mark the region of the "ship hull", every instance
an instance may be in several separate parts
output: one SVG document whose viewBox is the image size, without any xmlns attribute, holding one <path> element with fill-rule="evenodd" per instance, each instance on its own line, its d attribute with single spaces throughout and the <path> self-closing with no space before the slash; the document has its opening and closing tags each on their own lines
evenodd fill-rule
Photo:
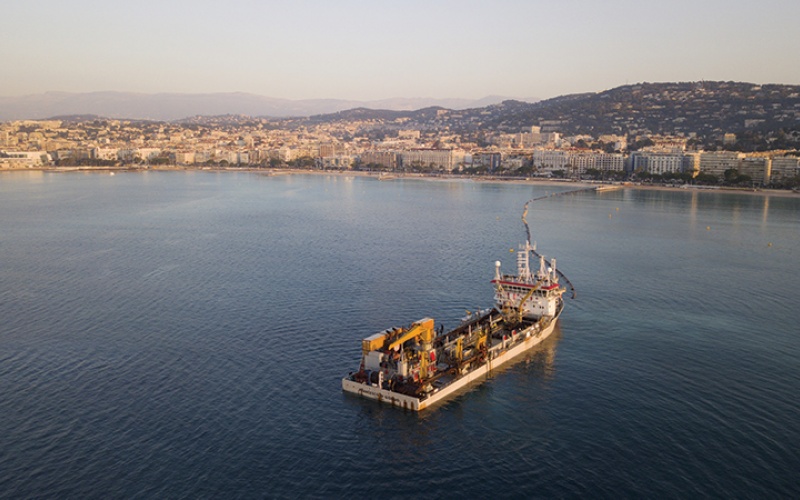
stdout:
<svg viewBox="0 0 800 500">
<path fill-rule="evenodd" d="M 515 344 L 506 349 L 498 351 L 488 360 L 466 373 L 455 378 L 424 398 L 420 398 L 378 387 L 377 384 L 363 383 L 347 378 L 342 379 L 342 391 L 368 399 L 375 400 L 392 406 L 415 411 L 421 411 L 446 399 L 473 382 L 479 381 L 494 370 L 508 363 L 521 354 L 538 345 L 551 335 L 556 326 L 558 315 L 545 325 L 541 322 L 537 322 L 518 333 L 519 339 Z"/>
</svg>

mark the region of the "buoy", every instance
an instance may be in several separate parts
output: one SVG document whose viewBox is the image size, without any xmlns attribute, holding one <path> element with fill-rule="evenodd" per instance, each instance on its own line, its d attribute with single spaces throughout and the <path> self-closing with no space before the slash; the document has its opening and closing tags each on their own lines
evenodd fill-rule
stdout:
<svg viewBox="0 0 800 500">
<path fill-rule="evenodd" d="M 514 251 L 513 247 L 512 249 L 511 247 L 509 250 L 510 253 L 513 253 Z"/>
<path fill-rule="evenodd" d="M 710 226 L 707 226 L 706 229 L 708 232 L 710 230 Z"/>
<path fill-rule="evenodd" d="M 772 245 L 772 242 L 769 242 L 768 245 L 768 247 L 772 247 L 773 243 Z"/>
<path fill-rule="evenodd" d="M 616 207 L 616 211 L 618 212 L 619 211 L 619 207 Z"/>
</svg>

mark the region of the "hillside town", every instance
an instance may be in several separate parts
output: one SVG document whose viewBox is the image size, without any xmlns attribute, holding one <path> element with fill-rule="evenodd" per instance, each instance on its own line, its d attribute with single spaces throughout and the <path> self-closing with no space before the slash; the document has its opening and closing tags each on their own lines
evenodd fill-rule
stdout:
<svg viewBox="0 0 800 500">
<path fill-rule="evenodd" d="M 749 153 L 723 150 L 707 151 L 695 149 L 687 137 L 676 136 L 642 135 L 565 135 L 553 129 L 555 124 L 547 123 L 528 127 L 515 133 L 499 132 L 484 133 L 480 144 L 458 134 L 404 127 L 409 120 L 400 117 L 379 127 L 371 120 L 350 120 L 278 127 L 274 121 L 244 117 L 220 117 L 177 123 L 99 119 L 72 121 L 53 120 L 17 121 L 0 124 L 0 169 L 54 168 L 145 168 L 170 165 L 188 168 L 290 168 L 326 170 L 366 170 L 370 171 L 608 180 L 631 180 L 728 184 L 756 187 L 796 188 L 800 177 L 800 156 L 797 151 L 778 150 Z M 724 142 L 731 143 L 737 139 L 734 134 L 725 134 Z"/>
</svg>

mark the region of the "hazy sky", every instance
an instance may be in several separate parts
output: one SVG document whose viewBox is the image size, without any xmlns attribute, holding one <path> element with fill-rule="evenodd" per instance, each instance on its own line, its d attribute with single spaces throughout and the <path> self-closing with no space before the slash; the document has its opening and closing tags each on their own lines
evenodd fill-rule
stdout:
<svg viewBox="0 0 800 500">
<path fill-rule="evenodd" d="M 800 0 L 671 0 L 667 1 L 627 0 L 362 1 L 150 0 L 6 0 L 0 11 L 0 96 L 16 96 L 48 91 L 221 92 L 239 91 L 292 99 L 319 98 L 376 99 L 394 97 L 448 97 L 477 98 L 489 95 L 547 98 L 569 93 L 603 90 L 627 83 L 642 82 L 717 80 L 800 84 Z"/>
</svg>

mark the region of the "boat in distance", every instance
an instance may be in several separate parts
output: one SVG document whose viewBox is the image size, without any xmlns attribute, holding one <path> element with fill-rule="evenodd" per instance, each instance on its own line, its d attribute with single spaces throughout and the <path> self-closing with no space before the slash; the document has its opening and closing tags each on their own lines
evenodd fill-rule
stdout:
<svg viewBox="0 0 800 500">
<path fill-rule="evenodd" d="M 539 344 L 552 333 L 564 306 L 562 295 L 567 289 L 560 284 L 555 258 L 546 266 L 544 257 L 538 254 L 528 241 L 517 253 L 517 274 L 502 274 L 500 261 L 496 262 L 494 279 L 490 280 L 495 290 L 493 308 L 469 314 L 456 328 L 445 332 L 441 325 L 437 328 L 433 318 L 424 318 L 406 327 L 388 329 L 362 339 L 362 355 L 359 369 L 341 380 L 343 391 L 408 410 L 421 411 L 447 398 L 472 382 L 477 381 L 517 356 Z M 531 254 L 539 259 L 539 269 L 532 272 L 529 265 Z"/>
</svg>

